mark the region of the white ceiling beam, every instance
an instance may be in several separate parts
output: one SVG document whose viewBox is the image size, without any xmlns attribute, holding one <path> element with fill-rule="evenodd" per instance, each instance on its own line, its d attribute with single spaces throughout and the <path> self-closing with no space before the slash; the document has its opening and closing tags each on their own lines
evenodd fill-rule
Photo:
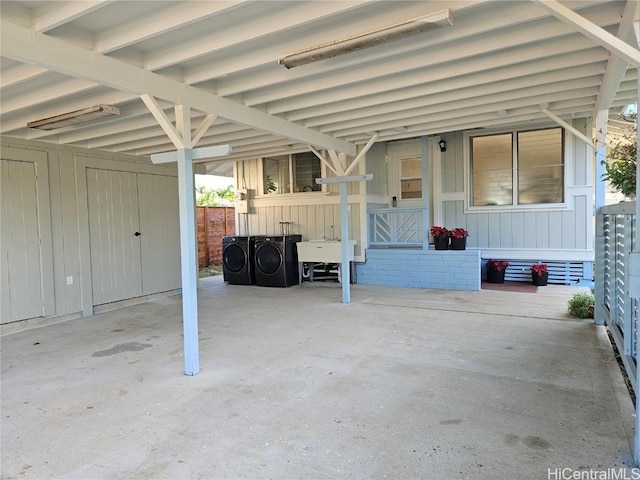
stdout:
<svg viewBox="0 0 640 480">
<path fill-rule="evenodd" d="M 0 27 L 1 37 L 0 51 L 3 55 L 18 61 L 33 63 L 75 77 L 85 79 L 117 89 L 142 95 L 146 94 L 178 104 L 196 105 L 198 109 L 207 113 L 214 113 L 224 118 L 299 141 L 325 148 L 331 148 L 355 156 L 355 146 L 263 112 L 161 76 L 148 71 L 45 35 L 39 34 L 1 19 Z"/>
<path fill-rule="evenodd" d="M 243 97 L 245 105 L 252 106 L 268 104 L 270 114 L 280 110 L 279 105 L 287 102 L 305 104 L 308 95 L 316 105 L 315 98 L 324 96 L 329 101 L 337 101 L 329 97 L 336 93 L 351 88 L 358 92 L 358 96 L 405 87 L 417 85 L 426 81 L 430 82 L 464 76 L 476 75 L 482 72 L 494 72 L 498 68 L 517 65 L 525 68 L 532 67 L 526 63 L 561 54 L 574 55 L 590 47 L 592 43 L 578 34 L 561 42 L 556 42 L 552 44 L 536 43 L 525 45 L 516 50 L 503 50 L 496 52 L 494 44 L 479 41 L 483 48 L 479 49 L 468 48 L 479 53 L 466 59 L 464 54 L 457 62 L 451 64 L 450 59 L 457 56 L 454 50 L 450 51 L 449 63 L 436 53 L 433 58 L 442 58 L 443 64 L 433 64 L 427 55 L 422 59 L 390 61 L 388 66 L 389 70 L 398 74 L 391 79 L 385 70 L 374 64 L 358 71 L 358 77 L 336 73 L 321 76 L 305 81 L 289 83 L 245 93 Z M 599 55 L 596 51 L 600 50 L 604 59 L 606 52 L 598 48 L 591 48 L 591 55 Z M 594 56 L 590 59 L 584 58 L 584 63 L 592 63 Z M 493 82 L 499 78 L 493 73 Z M 403 72 L 411 72 L 411 74 L 398 75 Z M 349 99 L 349 94 L 341 99 Z M 463 51 L 467 48 L 460 46 Z"/>
<path fill-rule="evenodd" d="M 33 26 L 37 32 L 46 32 L 97 10 L 113 2 L 115 0 L 85 0 L 81 1 L 61 2 L 44 2 L 44 5 L 35 11 L 33 15 Z"/>
<path fill-rule="evenodd" d="M 500 94 L 488 95 L 482 98 L 483 102 L 477 102 L 481 95 L 476 98 L 472 98 L 455 101 L 454 97 L 459 96 L 459 92 L 452 92 L 453 98 L 449 99 L 426 101 L 427 105 L 433 102 L 433 106 L 424 110 L 416 110 L 417 118 L 428 115 L 435 120 L 442 121 L 460 116 L 462 111 L 467 114 L 497 110 L 499 106 L 510 109 L 528 105 L 537 105 L 543 97 L 550 101 L 566 99 L 565 89 L 571 86 L 562 87 L 563 83 L 569 84 L 574 83 L 569 81 L 546 87 L 534 87 L 510 91 Z M 221 133 L 214 132 L 203 139 L 207 143 L 222 143 L 226 141 L 231 142 L 236 146 L 247 141 L 257 143 L 265 139 L 252 138 L 259 134 L 240 130 L 230 134 L 233 124 L 229 124 Z M 99 138 L 96 143 L 89 146 L 97 148 L 115 143 L 124 143 L 138 139 L 138 135 L 146 134 L 140 130 L 129 132 L 124 136 L 119 136 L 115 139 L 111 138 Z M 412 121 L 410 109 L 400 104 L 397 109 L 405 111 L 400 114 L 390 116 L 384 126 L 396 129 L 399 122 Z M 373 120 L 382 121 L 378 118 L 368 118 L 363 114 L 354 116 L 361 121 L 356 121 L 351 125 L 344 123 L 339 126 L 347 133 L 351 132 L 345 128 L 360 126 L 359 128 L 371 127 Z M 581 94 L 592 99 L 597 93 L 596 82 L 589 88 L 584 88 L 571 95 Z M 160 133 L 155 129 L 145 129 L 153 136 L 157 137 Z M 124 145 L 122 149 L 133 148 L 132 145 Z M 134 148 L 140 148 L 141 143 L 137 142 Z M 375 127 L 382 128 L 378 122 Z M 149 145 L 149 141 L 144 144 Z"/>
<path fill-rule="evenodd" d="M 234 76 L 239 79 L 245 78 L 245 71 L 267 66 L 281 55 L 291 50 L 289 39 L 277 42 L 259 43 L 249 52 L 234 56 L 226 56 L 220 61 L 214 61 L 199 65 L 185 71 L 184 81 L 191 84 L 213 79 Z M 445 30 L 432 32 L 418 43 L 416 37 L 409 41 L 398 41 L 386 46 L 383 52 L 377 50 L 373 52 L 365 50 L 353 53 L 348 60 L 337 61 L 330 69 L 338 68 L 347 63 L 352 66 L 373 61 L 380 62 L 417 49 L 430 49 L 451 39 L 452 32 Z M 455 22 L 455 36 L 465 38 L 496 30 L 495 15 L 475 8 L 487 1 L 459 1 L 449 2 L 439 8 L 450 8 Z M 305 32 L 305 41 L 310 46 L 350 35 L 355 31 L 367 31 L 377 26 L 368 24 L 368 17 L 362 16 L 361 24 L 353 24 L 357 19 L 347 23 L 332 23 L 317 33 L 313 32 Z M 501 27 L 533 20 L 545 16 L 534 5 L 505 3 L 501 11 Z M 418 2 L 414 4 L 396 3 L 395 10 L 403 14 L 399 16 L 392 19 L 381 17 L 379 26 L 425 14 L 425 4 Z M 305 66 L 305 70 L 296 72 L 296 78 L 300 78 L 325 73 L 328 67 L 324 61 L 322 64 L 312 64 Z M 291 74 L 284 69 L 277 69 L 268 73 L 279 78 L 290 78 Z M 470 21 L 461 22 L 460 17 L 468 9 L 472 9 Z M 399 11 L 401 5 L 405 5 L 406 10 Z M 586 2 L 579 2 L 580 6 Z"/>
<path fill-rule="evenodd" d="M 35 131 L 28 137 L 33 140 L 42 139 L 46 140 L 45 136 L 56 137 L 56 143 L 73 143 L 86 142 L 88 148 L 102 148 L 114 142 L 125 142 L 156 135 L 159 126 L 154 117 L 149 115 L 149 110 L 146 106 L 137 102 L 133 104 L 129 104 L 124 107 L 120 107 L 119 121 L 109 121 L 95 125 L 89 125 L 69 131 L 56 134 L 54 130 L 46 131 Z M 244 126 L 222 120 L 216 124 L 215 134 L 228 136 L 224 138 L 236 138 L 241 139 L 251 135 L 263 135 L 263 132 L 248 129 Z M 195 146 L 199 140 L 195 138 L 199 127 L 205 133 L 205 121 L 209 116 L 213 120 L 217 119 L 215 115 L 203 115 L 192 110 L 192 123 L 202 122 L 194 131 L 192 141 Z M 173 106 L 164 102 L 158 102 L 171 122 L 175 121 Z M 224 143 L 224 139 L 216 143 Z M 211 136 L 211 131 L 206 131 Z"/>
<path fill-rule="evenodd" d="M 283 143 L 287 140 L 274 138 L 272 141 L 262 143 L 258 145 L 254 144 L 241 147 L 234 147 L 229 159 L 235 159 L 241 156 L 244 157 L 260 158 L 274 154 L 280 155 L 284 154 L 304 152 L 310 151 L 307 145 L 293 144 L 295 145 Z M 165 152 L 175 149 L 171 143 L 165 142 L 166 143 L 131 151 L 120 151 L 126 153 L 137 155 L 146 155 Z"/>
<path fill-rule="evenodd" d="M 61 136 L 60 141 L 67 143 L 71 143 L 81 141 L 89 141 L 91 148 L 101 148 L 111 144 L 115 145 L 153 137 L 158 134 L 158 122 L 153 118 L 143 118 L 135 117 L 117 130 L 112 129 L 105 129 L 104 135 L 100 135 L 98 131 L 93 131 L 90 135 L 80 136 L 69 138 Z M 197 139 L 203 141 L 203 143 L 213 143 L 210 139 L 215 137 L 220 140 L 214 143 L 219 143 L 264 135 L 268 135 L 263 132 L 256 130 L 249 130 L 245 127 L 241 125 L 230 123 L 225 124 L 218 124 L 213 132 L 207 130 L 207 135 Z M 202 117 L 192 116 L 192 122 L 205 121 Z M 165 112 L 170 121 L 174 121 L 174 115 Z M 195 136 L 192 139 L 193 144 L 196 145 Z"/>
<path fill-rule="evenodd" d="M 460 98 L 461 92 L 457 92 L 460 99 L 443 102 L 436 98 L 426 99 L 422 101 L 416 99 L 415 107 L 400 108 L 370 117 L 364 115 L 349 121 L 337 122 L 322 126 L 319 130 L 327 133 L 338 131 L 342 134 L 352 128 L 357 128 L 365 123 L 375 129 L 384 128 L 385 124 L 392 122 L 405 121 L 407 125 L 412 124 L 411 119 L 416 115 L 420 116 L 429 115 L 438 116 L 442 115 L 447 116 L 453 111 L 482 109 L 486 111 L 504 109 L 508 110 L 523 105 L 537 104 L 543 99 L 548 102 L 559 101 L 572 97 L 595 97 L 598 93 L 598 82 L 589 87 L 579 88 L 553 89 L 553 84 L 546 88 L 532 87 L 530 92 L 526 89 L 511 91 L 506 89 L 504 93 L 482 96 L 477 96 L 464 94 L 464 98 Z"/>
<path fill-rule="evenodd" d="M 0 77 L 0 90 L 21 84 L 31 79 L 47 74 L 49 70 L 38 66 L 25 64 L 20 64 L 10 69 L 2 71 L 2 75 Z"/>
<path fill-rule="evenodd" d="M 166 143 L 166 134 L 158 122 L 154 117 L 150 117 L 154 123 L 151 127 L 136 129 L 129 132 L 120 132 L 114 135 L 106 135 L 93 139 L 69 142 L 64 143 L 84 143 L 87 148 L 97 149 L 112 148 L 118 148 L 125 145 L 125 149 L 133 145 L 143 145 L 147 146 L 156 143 Z M 153 139 L 153 142 L 148 141 Z"/>
<path fill-rule="evenodd" d="M 376 75 L 373 80 L 365 80 L 351 84 L 338 85 L 332 89 L 305 92 L 304 94 L 289 98 L 269 100 L 264 97 L 256 100 L 268 102 L 268 111 L 273 115 L 335 102 L 348 102 L 356 98 L 372 95 L 380 95 L 386 92 L 419 86 L 440 80 L 446 80 L 460 84 L 471 82 L 476 78 L 481 78 L 486 82 L 495 82 L 501 80 L 497 75 L 497 69 L 505 69 L 504 73 L 516 76 L 540 73 L 539 60 L 551 58 L 548 62 L 552 67 L 563 68 L 563 63 L 569 66 L 592 63 L 597 58 L 607 59 L 607 53 L 600 48 L 583 49 L 590 42 L 579 35 L 549 46 L 545 44 L 521 48 L 517 54 L 508 51 L 495 53 L 491 55 L 469 59 L 461 64 L 431 68 L 415 68 L 410 75 L 401 75 L 385 79 Z M 517 73 L 522 70 L 522 74 Z"/>
<path fill-rule="evenodd" d="M 525 124 L 530 121 L 538 124 L 549 124 L 550 120 L 540 111 L 539 105 L 532 105 L 510 111 L 508 118 L 499 118 L 494 111 L 467 116 L 458 112 L 457 116 L 442 120 L 434 120 L 429 117 L 422 118 L 420 123 L 409 126 L 408 133 L 400 134 L 394 130 L 381 131 L 379 141 L 387 141 L 393 139 L 411 138 L 420 135 L 427 135 L 458 131 L 507 125 L 512 127 L 520 123 Z M 554 110 L 558 116 L 580 112 L 589 112 L 581 115 L 586 118 L 590 113 L 593 104 L 580 99 L 561 103 L 554 105 Z M 355 143 L 364 143 L 370 136 L 365 132 L 355 132 L 344 137 Z"/>
<path fill-rule="evenodd" d="M 211 1 L 189 2 L 188 6 L 183 3 L 167 3 L 168 8 L 162 8 L 145 16 L 143 24 L 138 18 L 123 21 L 113 28 L 99 32 L 95 39 L 95 49 L 101 53 L 109 53 L 180 28 L 185 27 L 208 18 L 237 8 L 247 3 L 246 0 L 232 1 L 225 1 L 217 0 Z"/>
<path fill-rule="evenodd" d="M 60 142 L 65 143 L 96 138 L 96 140 L 87 144 L 88 148 L 100 148 L 113 144 L 132 142 L 140 138 L 157 137 L 162 135 L 160 128 L 147 128 L 158 126 L 152 118 L 143 119 L 138 116 L 124 121 L 123 128 L 113 129 L 119 125 L 105 125 L 105 131 L 101 133 L 99 127 L 93 127 L 90 135 L 81 136 L 79 132 L 69 132 L 64 136 L 60 135 Z M 567 88 L 579 88 L 582 81 L 578 80 L 563 82 L 557 84 L 536 86 L 537 78 L 533 77 L 529 85 L 517 83 L 505 82 L 501 84 L 507 92 L 503 94 L 496 94 L 484 96 L 484 101 L 487 105 L 496 104 L 515 95 L 512 100 L 533 95 L 544 95 L 561 92 Z M 414 105 L 433 105 L 425 112 L 439 119 L 441 113 L 445 114 L 451 110 L 459 110 L 463 108 L 470 108 L 474 106 L 474 98 L 457 100 L 461 94 L 456 91 L 433 96 L 433 98 L 413 99 L 393 104 L 393 111 L 409 109 Z M 248 131 L 234 124 L 227 123 L 222 126 L 218 125 L 215 132 L 205 137 L 204 141 L 208 143 L 222 143 L 226 141 L 234 142 L 260 135 L 260 132 Z M 365 120 L 364 124 L 370 124 L 373 119 L 369 118 L 366 111 L 357 111 L 352 113 L 350 118 L 358 118 Z M 485 95 L 484 91 L 470 91 L 470 95 L 480 97 Z M 594 82 L 588 82 L 585 86 L 593 86 Z M 537 99 L 527 103 L 539 103 Z M 147 112 L 146 108 L 141 107 L 140 110 Z M 166 115 L 171 118 L 171 110 Z M 121 111 L 121 116 L 125 115 L 125 111 Z M 376 105 L 371 109 L 379 109 Z M 118 133 L 122 135 L 112 135 Z"/>
<path fill-rule="evenodd" d="M 505 106 L 504 99 L 498 100 L 498 94 L 493 94 L 492 98 L 488 93 L 485 98 L 479 93 L 477 98 L 472 98 L 468 101 L 463 99 L 458 101 L 452 98 L 449 102 L 441 103 L 434 99 L 433 108 L 424 109 L 437 120 L 445 119 L 452 111 L 457 115 L 465 115 L 464 109 L 473 108 L 479 108 L 484 105 L 494 105 L 497 110 Z M 635 78 L 621 84 L 616 99 L 617 105 L 625 105 L 634 101 L 637 84 Z M 352 113 L 351 119 L 362 119 L 354 124 L 370 128 L 381 127 L 378 125 L 371 125 L 371 119 L 367 117 L 366 111 L 361 112 L 357 110 Z M 575 95 L 571 93 L 556 95 L 564 90 L 559 84 L 557 89 L 546 92 L 542 90 L 537 90 L 539 94 L 547 96 L 554 95 L 554 100 L 566 98 Z M 590 94 L 598 89 L 590 90 L 586 87 L 596 86 L 598 77 L 589 77 L 594 78 L 593 82 L 585 83 L 581 93 Z M 523 97 L 515 86 L 511 84 L 513 100 Z M 522 92 L 533 91 L 536 87 L 522 85 Z M 387 107 L 390 119 L 394 119 L 395 108 Z M 534 104 L 540 103 L 537 96 L 530 99 L 527 103 Z M 416 104 L 423 104 L 425 99 L 416 96 Z M 396 117 L 405 121 L 406 115 L 402 114 Z M 325 117 L 325 124 L 331 122 L 331 117 Z M 398 101 L 398 109 L 402 109 L 403 103 Z M 510 107 L 519 102 L 508 103 Z M 395 122 L 390 129 L 395 127 L 399 124 Z M 449 94 L 442 94 L 443 98 Z M 407 110 L 412 107 L 406 106 Z M 630 99 L 625 102 L 625 98 Z M 346 133 L 341 130 L 341 134 Z"/>
<path fill-rule="evenodd" d="M 624 76 L 628 66 L 627 62 L 615 55 L 610 57 L 602 83 L 602 85 L 594 110 L 594 118 L 599 110 L 605 109 L 609 107 Z M 617 37 L 625 41 L 631 45 L 635 38 L 633 27 L 634 19 L 638 14 L 638 2 L 632 0 L 627 1 L 617 33 Z"/>
<path fill-rule="evenodd" d="M 367 3 L 363 0 L 355 1 L 325 2 L 290 2 L 285 14 L 279 10 L 274 10 L 272 15 L 247 16 L 247 22 L 240 25 L 230 25 L 222 32 L 217 30 L 212 32 L 207 36 L 197 38 L 165 48 L 158 52 L 148 55 L 145 60 L 145 67 L 151 70 L 157 70 L 181 63 L 187 60 L 192 60 L 233 45 L 291 29 L 308 24 L 318 19 L 347 11 Z"/>
<path fill-rule="evenodd" d="M 344 110 L 343 116 L 351 113 L 352 118 L 360 114 L 356 109 L 360 107 L 371 108 L 372 103 L 377 108 L 383 108 L 385 103 L 399 103 L 404 99 L 440 93 L 446 96 L 447 92 L 475 85 L 485 84 L 482 94 L 490 94 L 492 89 L 508 89 L 510 82 L 514 82 L 514 88 L 528 88 L 531 84 L 528 79 L 535 83 L 547 83 L 555 76 L 563 78 L 582 77 L 587 75 L 600 74 L 602 70 L 595 70 L 595 66 L 575 67 L 573 71 L 562 70 L 539 73 L 539 67 L 533 63 L 511 65 L 500 70 L 496 68 L 470 76 L 451 77 L 445 72 L 430 71 L 431 78 L 443 76 L 443 79 L 428 83 L 419 75 L 413 76 L 419 84 L 408 87 L 403 84 L 396 90 L 376 93 L 374 97 L 359 97 L 349 94 L 350 98 L 342 99 L 338 105 L 327 100 L 314 107 L 298 110 L 286 116 L 288 120 L 297 121 L 313 119 L 305 122 L 305 126 L 312 127 L 326 123 L 322 116 L 327 115 L 334 116 L 337 109 Z M 563 67 L 593 61 L 597 53 L 590 51 L 576 52 L 569 57 L 554 57 L 546 68 Z M 122 103 L 128 100 L 136 99 L 137 95 L 119 93 L 117 100 L 104 99 L 99 103 Z M 24 126 L 30 118 L 24 118 L 16 124 L 7 126 L 3 121 L 3 131 L 13 130 Z M 44 132 L 35 132 L 33 138 L 42 138 L 56 134 L 56 131 Z M 519 79 L 496 83 L 495 78 L 509 78 L 515 75 L 523 75 Z M 60 113 L 60 109 L 47 111 L 45 117 Z M 69 132 L 70 135 L 82 134 L 83 129 L 79 132 Z M 278 112 L 285 107 L 271 107 Z M 121 118 L 126 117 L 125 113 L 121 111 Z M 604 51 L 601 58 L 606 58 Z M 76 105 L 79 108 L 86 105 Z M 147 109 L 142 109 L 145 114 Z"/>
<path fill-rule="evenodd" d="M 71 80 L 61 82 L 53 83 L 37 90 L 33 89 L 26 91 L 19 95 L 11 96 L 9 99 L 3 100 L 2 109 L 2 116 L 6 116 L 11 113 L 38 106 L 39 104 L 63 99 L 72 95 L 88 91 L 96 88 L 96 83 L 78 79 L 69 79 Z M 46 118 L 41 116 L 38 118 Z"/>
<path fill-rule="evenodd" d="M 91 148 L 105 148 L 110 146 L 118 151 L 138 150 L 167 142 L 163 131 L 154 120 L 154 126 L 132 132 L 103 139 L 98 138 L 87 145 Z M 201 139 L 200 145 L 212 144 L 231 143 L 235 146 L 251 143 L 259 143 L 263 141 L 271 141 L 277 137 L 258 130 L 247 130 L 246 127 L 234 124 L 228 124 L 229 127 L 236 126 L 236 131 L 229 128 L 220 129 L 216 127 L 216 132 Z M 169 115 L 166 116 L 171 119 Z"/>
<path fill-rule="evenodd" d="M 614 55 L 618 56 L 630 65 L 634 67 L 640 67 L 640 51 L 611 34 L 590 21 L 554 0 L 531 0 L 536 2 L 562 22 L 576 28 L 584 35 L 610 51 Z M 633 3 L 638 9 L 638 2 L 632 0 L 626 3 Z"/>
<path fill-rule="evenodd" d="M 53 130 L 32 132 L 30 139 L 37 139 L 46 140 L 47 137 L 56 137 L 58 142 L 63 143 L 71 143 L 91 140 L 97 138 L 104 139 L 110 135 L 135 133 L 136 130 L 142 130 L 147 127 L 158 126 L 157 121 L 152 117 L 146 105 L 137 101 L 139 97 L 135 97 L 135 103 L 128 103 L 123 106 L 119 106 L 120 114 L 117 121 L 108 121 L 95 124 L 79 125 L 68 131 L 60 132 Z M 164 110 L 174 107 L 164 102 L 159 102 Z"/>
<path fill-rule="evenodd" d="M 580 89 L 590 88 L 596 91 L 600 84 L 601 76 L 595 74 L 588 77 L 570 80 L 551 82 L 537 82 L 535 78 L 529 78 L 507 80 L 498 84 L 481 85 L 476 88 L 472 87 L 464 90 L 464 95 L 460 89 L 449 90 L 439 93 L 415 97 L 356 110 L 350 110 L 333 116 L 327 115 L 305 121 L 305 125 L 316 128 L 325 132 L 353 126 L 352 122 L 368 123 L 378 121 L 383 117 L 399 115 L 402 119 L 404 112 L 419 109 L 427 111 L 431 114 L 446 112 L 451 109 L 455 109 L 467 107 L 471 108 L 479 104 L 496 104 L 539 95 L 546 95 Z"/>
<path fill-rule="evenodd" d="M 418 115 L 408 118 L 391 122 L 383 122 L 346 129 L 341 132 L 345 138 L 358 134 L 366 133 L 372 130 L 380 132 L 402 126 L 406 126 L 409 132 L 416 132 L 419 126 L 437 122 L 444 125 L 452 124 L 464 117 L 466 119 L 475 118 L 480 121 L 497 119 L 496 111 L 497 107 L 495 103 L 489 105 L 479 105 L 471 110 L 466 108 L 453 110 L 444 114 L 436 116 L 428 115 Z M 586 97 L 572 98 L 560 101 L 554 102 L 553 106 L 554 110 L 576 106 L 592 105 L 596 97 L 596 92 L 590 97 Z M 508 120 L 515 115 L 520 115 L 524 113 L 537 113 L 540 115 L 539 99 L 532 99 L 532 103 L 513 107 L 509 109 L 509 117 L 503 120 Z"/>
<path fill-rule="evenodd" d="M 494 17 L 494 32 L 489 36 L 481 36 L 470 41 L 466 39 L 457 39 L 446 44 L 419 49 L 408 54 L 399 54 L 385 58 L 385 69 L 380 68 L 381 58 L 361 64 L 355 69 L 351 63 L 345 63 L 340 70 L 331 65 L 332 59 L 321 62 L 324 69 L 322 73 L 306 78 L 300 75 L 284 75 L 280 72 L 274 73 L 278 76 L 271 81 L 270 74 L 233 76 L 216 80 L 216 91 L 219 95 L 228 96 L 244 92 L 244 103 L 251 106 L 315 92 L 333 87 L 381 78 L 387 80 L 390 72 L 414 71 L 419 66 L 430 69 L 443 67 L 451 71 L 451 60 L 455 58 L 459 62 L 468 58 L 470 61 L 487 60 L 482 55 L 498 55 L 502 58 L 508 57 L 511 64 L 519 61 L 520 50 L 515 47 L 524 47 L 522 54 L 534 53 L 531 50 L 545 50 L 540 44 L 531 44 L 531 38 L 535 38 L 537 43 L 547 41 L 552 44 L 558 37 L 569 35 L 573 32 L 571 28 L 561 23 L 552 22 L 542 25 L 538 22 L 521 25 L 516 37 L 511 29 L 502 29 L 496 30 Z M 617 23 L 620 18 L 609 10 L 595 9 L 590 10 L 589 15 L 597 20 L 599 24 L 607 25 Z M 509 50 L 496 52 L 496 45 L 511 45 Z M 584 42 L 585 48 L 593 44 L 580 38 Z"/>
<path fill-rule="evenodd" d="M 586 77 L 601 76 L 604 67 L 590 64 L 580 65 L 584 62 L 598 61 L 599 57 L 594 57 L 592 51 L 579 52 L 572 56 L 552 59 L 545 72 L 540 72 L 537 64 L 518 64 L 482 72 L 473 75 L 439 79 L 429 83 L 426 78 L 422 83 L 408 87 L 342 101 L 338 105 L 331 102 L 289 112 L 286 117 L 291 121 L 301 122 L 310 127 L 316 124 L 326 123 L 326 118 L 336 118 L 341 121 L 341 116 L 352 118 L 362 111 L 370 111 L 377 108 L 384 109 L 388 108 L 388 104 L 400 103 L 406 100 L 434 95 L 450 97 L 448 92 L 470 88 L 478 95 L 491 94 L 501 90 L 503 84 L 506 89 L 527 88 L 533 84 L 543 85 L 556 82 L 560 79 L 582 79 Z M 601 61 L 606 61 L 606 54 L 602 52 Z M 496 77 L 507 80 L 496 81 Z M 344 113 L 336 113 L 337 110 Z"/>
<path fill-rule="evenodd" d="M 264 133 L 256 130 L 242 131 L 234 135 L 222 134 L 224 135 L 212 135 L 203 139 L 200 145 L 207 145 L 227 143 L 231 143 L 234 147 L 234 151 L 243 147 L 250 147 L 259 148 L 262 146 L 277 143 L 283 145 L 292 145 L 291 140 L 282 138 Z M 119 139 L 107 142 L 104 148 L 109 148 L 113 151 L 120 152 L 127 152 L 138 151 L 146 149 L 155 148 L 161 145 L 167 145 L 168 143 L 165 133 L 159 128 L 145 130 L 141 136 L 123 136 L 121 142 Z M 93 143 L 89 143 L 90 148 L 96 147 Z"/>
<path fill-rule="evenodd" d="M 18 130 L 26 128 L 26 122 L 35 118 L 46 118 L 68 112 L 82 109 L 87 107 L 87 98 L 80 97 L 76 99 L 70 99 L 62 105 L 57 104 L 52 106 L 39 106 L 35 109 L 31 109 L 24 112 L 18 112 L 17 116 L 12 115 L 10 116 L 0 114 L 0 133 L 5 134 Z M 99 104 L 116 105 L 124 101 L 132 99 L 131 93 L 115 91 L 109 91 L 91 98 L 91 102 L 96 105 Z"/>
</svg>

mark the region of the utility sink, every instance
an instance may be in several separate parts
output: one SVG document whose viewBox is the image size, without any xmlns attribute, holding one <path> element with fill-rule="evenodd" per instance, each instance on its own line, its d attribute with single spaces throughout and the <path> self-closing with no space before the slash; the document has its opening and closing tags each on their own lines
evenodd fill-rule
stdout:
<svg viewBox="0 0 640 480">
<path fill-rule="evenodd" d="M 341 252 L 342 246 L 342 241 L 318 240 L 297 242 L 298 262 L 304 262 L 327 263 L 341 263 L 342 259 L 342 254 Z M 350 240 L 349 259 L 351 262 L 354 257 L 354 248 L 356 244 L 356 240 Z"/>
</svg>

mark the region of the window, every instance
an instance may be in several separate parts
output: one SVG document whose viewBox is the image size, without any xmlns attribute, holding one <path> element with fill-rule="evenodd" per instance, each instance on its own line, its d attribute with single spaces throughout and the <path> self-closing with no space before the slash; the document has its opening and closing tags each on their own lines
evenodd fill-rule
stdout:
<svg viewBox="0 0 640 480">
<path fill-rule="evenodd" d="M 564 202 L 564 137 L 562 128 L 547 129 L 526 131 L 516 131 L 492 135 L 474 136 L 470 138 L 471 164 L 471 206 L 554 204 Z"/>
<path fill-rule="evenodd" d="M 277 194 L 303 192 L 322 191 L 321 185 L 316 184 L 315 179 L 322 176 L 320 160 L 316 155 L 310 152 L 306 152 L 296 154 L 265 158 L 263 160 L 263 166 L 264 194 Z M 290 179 L 294 179 L 293 183 Z"/>
<path fill-rule="evenodd" d="M 409 199 L 418 199 L 422 198 L 422 162 L 420 158 L 416 159 L 401 159 L 401 176 L 400 180 L 401 186 L 401 190 L 400 195 L 402 200 Z"/>
</svg>

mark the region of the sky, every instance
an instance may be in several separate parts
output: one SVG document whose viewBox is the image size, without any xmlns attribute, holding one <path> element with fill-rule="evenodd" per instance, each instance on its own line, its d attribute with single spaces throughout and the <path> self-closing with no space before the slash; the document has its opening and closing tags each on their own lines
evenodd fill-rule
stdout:
<svg viewBox="0 0 640 480">
<path fill-rule="evenodd" d="M 195 174 L 195 184 L 196 188 L 203 186 L 209 188 L 218 189 L 225 188 L 228 186 L 233 185 L 234 181 L 233 177 L 225 177 L 210 175 L 203 175 Z"/>
</svg>

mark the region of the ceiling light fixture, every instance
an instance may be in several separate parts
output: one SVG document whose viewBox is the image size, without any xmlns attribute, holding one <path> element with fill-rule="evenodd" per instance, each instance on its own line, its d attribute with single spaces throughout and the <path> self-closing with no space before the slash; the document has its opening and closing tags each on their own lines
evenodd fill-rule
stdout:
<svg viewBox="0 0 640 480">
<path fill-rule="evenodd" d="M 88 122 L 107 117 L 120 115 L 119 108 L 101 104 L 70 112 L 26 123 L 28 128 L 44 130 L 51 130 Z"/>
<path fill-rule="evenodd" d="M 421 33 L 452 25 L 450 10 L 446 9 L 435 13 L 419 17 L 386 27 L 312 47 L 298 52 L 280 57 L 277 62 L 289 69 L 295 67 L 311 63 L 363 49 L 394 41 Z"/>
</svg>

